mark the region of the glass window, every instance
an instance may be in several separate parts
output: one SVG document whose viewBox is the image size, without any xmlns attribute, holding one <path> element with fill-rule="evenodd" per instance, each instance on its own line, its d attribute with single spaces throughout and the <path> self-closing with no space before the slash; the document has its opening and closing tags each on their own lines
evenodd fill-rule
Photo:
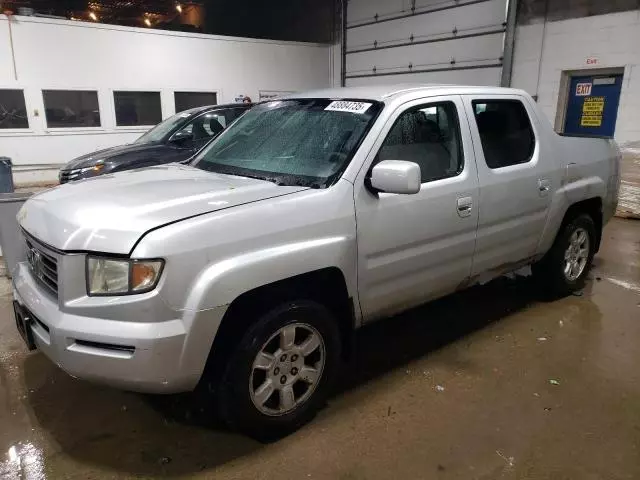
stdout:
<svg viewBox="0 0 640 480">
<path fill-rule="evenodd" d="M 117 126 L 138 126 L 157 125 L 162 119 L 160 92 L 119 91 L 114 91 L 114 101 Z"/>
<path fill-rule="evenodd" d="M 530 161 L 534 152 L 536 140 L 527 112 L 522 102 L 515 100 L 480 100 L 473 102 L 474 113 L 482 144 L 485 160 L 488 167 L 492 169 L 502 168 L 507 166 L 526 163 Z"/>
<path fill-rule="evenodd" d="M 174 92 L 175 109 L 176 113 L 196 107 L 202 106 L 215 105 L 217 104 L 217 94 L 214 92 Z"/>
<path fill-rule="evenodd" d="M 419 164 L 421 171 L 422 183 L 459 175 L 463 167 L 463 157 L 458 119 L 455 105 L 449 101 L 443 103 L 413 107 L 401 114 L 394 124 L 378 153 L 377 162 L 384 160 L 402 160 L 409 161 Z"/>
<path fill-rule="evenodd" d="M 188 133 L 192 134 L 192 139 L 195 141 L 212 138 L 222 132 L 232 120 L 236 118 L 237 109 L 230 109 L 228 110 L 223 110 L 210 112 L 199 116 L 182 128 L 178 133 Z"/>
<path fill-rule="evenodd" d="M 23 90 L 0 89 L 0 129 L 14 129 L 27 128 L 29 127 L 25 102 Z"/>
<path fill-rule="evenodd" d="M 98 100 L 97 91 L 68 90 L 43 90 L 43 96 L 47 126 L 51 128 L 80 127 L 97 127 L 101 126 L 100 114 Z"/>
<path fill-rule="evenodd" d="M 199 109 L 195 109 L 192 111 L 186 111 L 172 116 L 166 119 L 148 131 L 136 140 L 134 143 L 142 144 L 160 142 L 165 141 L 167 136 L 171 133 L 188 119 L 193 117 L 198 113 Z"/>
<path fill-rule="evenodd" d="M 254 107 L 243 115 L 221 135 L 210 144 L 196 160 L 195 166 L 202 169 L 227 174 L 258 178 L 274 182 L 279 185 L 304 185 L 314 187 L 328 186 L 344 170 L 368 129 L 382 107 L 381 103 L 370 101 L 335 101 L 327 99 L 296 99 L 268 102 Z"/>
</svg>

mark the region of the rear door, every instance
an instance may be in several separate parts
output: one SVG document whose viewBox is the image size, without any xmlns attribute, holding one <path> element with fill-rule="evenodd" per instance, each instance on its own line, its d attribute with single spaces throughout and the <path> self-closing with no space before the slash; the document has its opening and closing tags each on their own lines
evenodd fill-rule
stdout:
<svg viewBox="0 0 640 480">
<path fill-rule="evenodd" d="M 354 189 L 357 223 L 359 296 L 362 310 L 366 321 L 403 310 L 454 290 L 469 277 L 474 249 L 478 212 L 478 182 L 469 128 L 460 96 L 446 96 L 413 101 L 399 107 L 388 120 L 370 154 L 369 159 L 360 173 Z M 422 183 L 420 191 L 415 196 L 384 193 L 373 194 L 365 185 L 365 177 L 375 163 L 385 160 L 403 160 L 417 163 L 421 167 Z"/>
<path fill-rule="evenodd" d="M 480 187 L 478 231 L 472 271 L 472 275 L 477 275 L 490 271 L 507 271 L 512 265 L 535 255 L 539 240 L 544 228 L 551 200 L 552 178 L 552 168 L 549 164 L 549 159 L 541 155 L 540 132 L 535 113 L 525 97 L 517 95 L 489 95 L 485 96 L 464 96 L 464 104 L 470 122 L 476 157 Z"/>
</svg>

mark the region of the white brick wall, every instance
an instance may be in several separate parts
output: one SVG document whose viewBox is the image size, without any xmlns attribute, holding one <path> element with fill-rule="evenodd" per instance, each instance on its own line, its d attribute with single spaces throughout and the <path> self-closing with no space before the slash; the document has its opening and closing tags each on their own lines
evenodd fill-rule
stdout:
<svg viewBox="0 0 640 480">
<path fill-rule="evenodd" d="M 513 87 L 524 89 L 533 95 L 538 95 L 538 102 L 553 124 L 555 122 L 562 72 L 568 70 L 587 70 L 591 68 L 625 68 L 623 86 L 616 128 L 616 140 L 621 143 L 640 141 L 640 10 L 547 23 L 546 27 L 541 23 L 519 26 L 516 32 L 516 41 L 512 83 Z M 596 57 L 598 61 L 597 65 L 589 66 L 585 63 L 588 57 Z"/>
</svg>

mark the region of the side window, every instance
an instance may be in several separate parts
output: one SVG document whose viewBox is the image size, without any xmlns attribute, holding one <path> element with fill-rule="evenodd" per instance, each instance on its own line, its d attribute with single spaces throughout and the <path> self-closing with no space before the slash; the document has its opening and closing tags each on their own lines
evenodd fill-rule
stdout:
<svg viewBox="0 0 640 480">
<path fill-rule="evenodd" d="M 45 109 L 45 115 L 48 128 L 95 127 L 100 127 L 101 123 L 99 107 L 98 95 L 97 91 L 65 90 L 43 90 L 42 92 Z"/>
<path fill-rule="evenodd" d="M 0 89 L 0 129 L 10 129 L 29 128 L 24 94 L 22 90 L 15 89 Z"/>
<path fill-rule="evenodd" d="M 201 115 L 189 123 L 178 132 L 179 136 L 186 138 L 188 134 L 191 134 L 191 139 L 194 141 L 209 139 L 223 131 L 226 124 L 224 115 L 219 114 L 215 112 L 211 112 L 203 115 Z"/>
<path fill-rule="evenodd" d="M 414 107 L 401 114 L 396 121 L 380 149 L 376 162 L 387 160 L 403 160 L 417 163 L 421 168 L 422 183 L 450 177 L 458 175 L 463 170 L 463 156 L 458 118 L 455 105 L 451 102 L 438 103 Z"/>
<path fill-rule="evenodd" d="M 154 125 L 162 121 L 162 113 L 160 92 L 122 91 L 113 91 L 116 120 L 116 126 L 141 126 Z"/>
<path fill-rule="evenodd" d="M 529 162 L 533 155 L 535 147 L 535 136 L 526 110 L 522 102 L 515 100 L 478 100 L 473 102 L 474 113 L 480 136 L 487 166 L 492 169 L 496 169 Z"/>
<path fill-rule="evenodd" d="M 214 92 L 174 92 L 175 113 L 177 113 L 196 107 L 210 105 L 217 105 L 217 94 Z"/>
</svg>

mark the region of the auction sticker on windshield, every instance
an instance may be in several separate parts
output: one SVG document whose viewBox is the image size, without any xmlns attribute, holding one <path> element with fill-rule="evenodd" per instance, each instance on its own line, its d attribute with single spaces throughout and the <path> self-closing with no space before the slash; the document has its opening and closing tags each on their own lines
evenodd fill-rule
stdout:
<svg viewBox="0 0 640 480">
<path fill-rule="evenodd" d="M 324 110 L 331 111 L 350 112 L 352 113 L 361 114 L 365 113 L 372 104 L 363 102 L 343 101 L 332 101 Z"/>
</svg>

